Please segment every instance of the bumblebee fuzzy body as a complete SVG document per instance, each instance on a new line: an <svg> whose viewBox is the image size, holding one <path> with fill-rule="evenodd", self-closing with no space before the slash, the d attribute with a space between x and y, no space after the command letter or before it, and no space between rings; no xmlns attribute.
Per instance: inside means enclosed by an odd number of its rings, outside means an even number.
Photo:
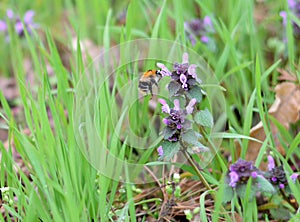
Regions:
<svg viewBox="0 0 300 222"><path fill-rule="evenodd" d="M153 94L152 89L153 85L154 85L158 86L158 82L161 78L162 76L160 70L148 70L143 74L139 80L139 84L138 86L140 90L144 93L148 94L149 92L152 96Z"/></svg>

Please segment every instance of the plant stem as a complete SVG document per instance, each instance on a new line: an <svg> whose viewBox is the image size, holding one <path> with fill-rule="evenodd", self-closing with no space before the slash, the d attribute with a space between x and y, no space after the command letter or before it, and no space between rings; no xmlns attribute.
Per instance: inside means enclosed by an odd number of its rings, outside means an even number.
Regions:
<svg viewBox="0 0 300 222"><path fill-rule="evenodd" d="M297 211L299 206L297 206L297 203L293 203L288 197L285 193L283 189L279 189L281 194L282 194L282 195L284 199L285 200Z"/></svg>
<svg viewBox="0 0 300 222"><path fill-rule="evenodd" d="M201 172L201 170L190 155L186 150L186 149L181 140L180 143L182 148L181 150L188 161L193 168L196 172L200 180L203 184L207 190L212 190L211 186L209 184L204 177ZM225 213L226 211L222 205L220 207L221 212ZM211 193L212 197L216 202L216 197L214 193Z"/></svg>
<svg viewBox="0 0 300 222"><path fill-rule="evenodd" d="M182 151L184 155L187 159L188 161L194 169L196 172L201 182L203 183L207 190L212 190L211 186L208 183L202 174L200 170L197 165L186 150L184 148Z"/></svg>

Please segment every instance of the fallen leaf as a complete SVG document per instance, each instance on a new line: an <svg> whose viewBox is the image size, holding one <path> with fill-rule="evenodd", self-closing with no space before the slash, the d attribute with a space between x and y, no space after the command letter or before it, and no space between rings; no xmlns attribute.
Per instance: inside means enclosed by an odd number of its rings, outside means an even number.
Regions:
<svg viewBox="0 0 300 222"><path fill-rule="evenodd" d="M275 87L276 98L269 110L268 113L276 119L288 130L291 123L295 123L299 120L300 114L300 85L293 83L289 82L285 82L280 84ZM257 157L261 147L261 143L256 142L251 140L249 142L245 160L254 161ZM254 138L261 141L264 141L266 137L262 122L260 122L250 130L250 137ZM285 150L281 144L278 137L279 132L276 126L271 122L271 130L273 138L274 138L277 150L283 155L285 155ZM261 169L267 169L267 163L262 162L260 166ZM235 143L240 153L241 148L237 140Z"/></svg>
<svg viewBox="0 0 300 222"><path fill-rule="evenodd" d="M295 82L297 81L297 77L295 75L288 71L283 69L278 69L277 71L281 74L278 78L278 80L285 81L290 81Z"/></svg>

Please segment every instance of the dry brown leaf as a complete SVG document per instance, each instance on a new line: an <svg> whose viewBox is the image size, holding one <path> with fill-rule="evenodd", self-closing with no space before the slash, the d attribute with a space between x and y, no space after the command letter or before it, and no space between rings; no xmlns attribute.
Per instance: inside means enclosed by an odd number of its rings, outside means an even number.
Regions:
<svg viewBox="0 0 300 222"><path fill-rule="evenodd" d="M288 71L283 69L278 69L277 71L281 74L278 78L278 80L285 81L290 81L295 82L297 81L297 77Z"/></svg>
<svg viewBox="0 0 300 222"><path fill-rule="evenodd" d="M271 115L276 119L288 130L291 123L295 123L299 120L300 114L300 85L293 83L289 82L285 82L280 84L275 87L276 99L273 104L268 111L269 115ZM262 144L254 141L249 141L248 147L246 155L246 160L251 161L255 161L260 150L261 145ZM261 141L264 141L266 137L262 123L260 122L250 130L250 137L254 138ZM283 155L285 155L285 151L281 144L280 144L278 136L279 132L277 128L272 122L271 127L272 134L274 138L277 150ZM266 163L262 163L260 167L262 169L266 169ZM236 140L236 145L240 151L240 145Z"/></svg>

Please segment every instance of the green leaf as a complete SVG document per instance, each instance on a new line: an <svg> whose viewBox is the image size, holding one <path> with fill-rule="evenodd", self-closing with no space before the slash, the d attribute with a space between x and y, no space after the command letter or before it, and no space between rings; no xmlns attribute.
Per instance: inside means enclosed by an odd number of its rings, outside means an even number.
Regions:
<svg viewBox="0 0 300 222"><path fill-rule="evenodd" d="M195 131L195 135L199 138L197 139L203 139L203 137L200 133L196 132Z"/></svg>
<svg viewBox="0 0 300 222"><path fill-rule="evenodd" d="M198 101L196 102L201 102L202 100L202 91L200 87L199 86L196 86L192 87L190 90L189 89L187 94L190 99L194 98Z"/></svg>
<svg viewBox="0 0 300 222"><path fill-rule="evenodd" d="M167 161L168 161L172 158L173 158L175 154L179 151L180 147L180 144L177 142L175 142L163 141L161 145L163 149L163 154L159 159L159 160L164 159Z"/></svg>
<svg viewBox="0 0 300 222"><path fill-rule="evenodd" d="M242 198L245 196L246 189L246 185L244 184L240 184L242 185L238 185L235 190L236 190L237 195Z"/></svg>
<svg viewBox="0 0 300 222"><path fill-rule="evenodd" d="M205 146L199 142L201 145L200 147L200 145L196 147L196 146L191 147L187 149L187 152L191 154L192 156L192 154L196 154L205 152L209 151L209 148Z"/></svg>
<svg viewBox="0 0 300 222"><path fill-rule="evenodd" d="M195 118L196 123L198 123L198 124L203 126L206 127L212 128L213 126L213 118L209 110L207 108L204 110L200 110L200 111L196 113Z"/></svg>
<svg viewBox="0 0 300 222"><path fill-rule="evenodd" d="M170 96L170 97L174 96L179 90L181 87L182 86L178 83L174 81L172 81L168 84L168 88Z"/></svg>
<svg viewBox="0 0 300 222"><path fill-rule="evenodd" d="M191 145L197 146L200 147L205 146L199 142L198 139L198 134L197 134L192 130L191 129L181 134L182 140L187 143Z"/></svg>
<svg viewBox="0 0 300 222"><path fill-rule="evenodd" d="M165 127L163 131L163 133L164 139L168 139L174 135L175 134L177 130L176 129L172 129L169 127Z"/></svg>
<svg viewBox="0 0 300 222"><path fill-rule="evenodd" d="M291 217L290 211L289 210L284 208L281 206L278 208L274 209L270 209L270 212L272 216L273 216L275 220L282 220L286 221L290 219Z"/></svg>
<svg viewBox="0 0 300 222"><path fill-rule="evenodd" d="M225 184L223 195L222 201L225 203L230 201L232 200L234 195L233 188L227 184Z"/></svg>
<svg viewBox="0 0 300 222"><path fill-rule="evenodd" d="M237 195L241 198L244 198L246 193L247 185L248 184L240 184L236 187L236 191ZM255 195L257 190L255 189L251 189L250 191L249 198L250 196L249 200L251 201ZM255 188L253 185L251 186Z"/></svg>
<svg viewBox="0 0 300 222"><path fill-rule="evenodd" d="M275 193L275 190L272 184L266 179L262 176L258 176L256 179L258 187L258 189L262 192Z"/></svg>

